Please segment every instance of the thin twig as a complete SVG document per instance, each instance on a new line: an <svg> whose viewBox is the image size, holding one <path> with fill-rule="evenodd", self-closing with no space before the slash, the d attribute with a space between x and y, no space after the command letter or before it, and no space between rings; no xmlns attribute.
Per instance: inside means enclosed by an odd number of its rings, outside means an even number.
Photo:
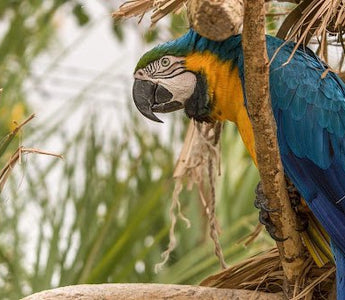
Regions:
<svg viewBox="0 0 345 300"><path fill-rule="evenodd" d="M22 157L24 154L33 153L37 154L53 156L58 158L63 159L63 156L61 155L50 152L39 150L41 149L30 148L26 148L22 146L20 146L11 157L9 160L1 170L0 173L0 192L2 192L4 186L8 178L8 177L16 164L17 162L21 163Z"/></svg>

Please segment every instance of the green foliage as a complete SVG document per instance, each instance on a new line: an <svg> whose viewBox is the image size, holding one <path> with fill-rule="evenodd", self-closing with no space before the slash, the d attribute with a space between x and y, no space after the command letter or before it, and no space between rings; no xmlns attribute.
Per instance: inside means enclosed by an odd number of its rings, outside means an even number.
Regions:
<svg viewBox="0 0 345 300"><path fill-rule="evenodd" d="M76 3L74 6L72 11L77 20L79 25L82 26L86 24L90 21L90 18L88 14L80 3Z"/></svg>
<svg viewBox="0 0 345 300"><path fill-rule="evenodd" d="M147 43L152 43L157 40L158 35L158 31L160 31L156 28L153 28L149 30L144 34L144 41Z"/></svg>
<svg viewBox="0 0 345 300"><path fill-rule="evenodd" d="M185 11L182 12L178 14L172 14L170 20L170 30L172 37L176 38L180 36L188 30L188 21L187 16Z"/></svg>
<svg viewBox="0 0 345 300"><path fill-rule="evenodd" d="M55 30L58 25L57 21L54 17L57 11L64 5L75 2L64 0L44 1L40 0L28 1L2 0L0 4L0 15L3 20L2 27L3 31L0 36L0 88L4 88L1 98L0 119L0 136L4 136L8 130L13 128L12 121L20 122L28 112L24 87L24 82L30 75L30 69L33 61L44 49L45 51L53 38ZM87 22L84 11L80 5L75 4L74 13L78 20L84 24Z"/></svg>
<svg viewBox="0 0 345 300"><path fill-rule="evenodd" d="M286 16L296 7L296 4L292 3L270 2L268 3L267 4L266 25L266 27L267 33L271 35L276 35L278 30Z"/></svg>
<svg viewBox="0 0 345 300"><path fill-rule="evenodd" d="M175 149L173 140L166 145L162 144L158 135L141 129L140 120L132 116L133 123L124 128L126 139L113 138L109 150L104 149L104 136L95 130L96 117L90 120L63 150L66 161L52 160L42 169L36 159L31 158L27 163L36 172L26 174L28 189L25 195L17 196L18 182L12 181L10 201L2 200L0 212L1 241L7 240L6 244L0 244L0 264L6 275L6 284L0 284L0 299L16 299L26 294L58 286L82 283L118 282L164 282L189 284L197 282L219 269L217 258L213 255L213 246L208 237L206 220L196 192L182 192L183 209L192 222L192 228L187 230L182 222L177 229L178 247L163 272L158 274L153 273L153 266L160 261L160 255L165 249L168 243L167 237L170 221L167 214L171 199L173 184L171 177L174 165ZM253 208L253 188L258 179L255 169L247 166L248 158L244 153L237 134L231 126L224 132L223 175L221 184L218 208L220 213L221 240L227 260L232 263L267 248L272 242L264 235L247 249L238 241L253 230L257 222L257 214ZM28 244L34 244L19 231L21 220L28 225L27 213L37 216L30 225L38 237L33 246L35 253L32 264L28 265L23 251ZM62 176L54 176L54 188L49 177L63 167ZM236 165L230 172L227 163Z"/></svg>
<svg viewBox="0 0 345 300"><path fill-rule="evenodd" d="M112 28L115 36L121 41L123 41L124 37L123 27L119 20L113 20L113 26Z"/></svg>
<svg viewBox="0 0 345 300"><path fill-rule="evenodd" d="M96 134L93 126L89 125L82 129L64 151L66 159L64 163L53 160L42 170L35 160L30 160L30 165L38 172L27 176L29 187L28 194L13 201L2 201L0 223L4 239L11 239L6 244L0 246L0 253L5 253L2 265L6 271L7 283L0 288L0 299L16 299L28 292L33 292L59 285L75 284L85 282L140 281L149 281L152 277L152 268L143 273L133 274L134 265L139 260L145 260L146 264L152 265L155 259L153 255L163 249L152 251L167 232L167 225L161 212L164 211L164 204L169 202L171 191L171 184L167 179L172 170L173 163L171 150L163 147L157 147L157 136L143 140L143 132L131 127L127 129L132 138L121 141L114 139L108 152L103 150L103 137ZM32 230L39 234L34 246L36 252L33 263L30 267L21 259L23 246L28 243L19 231L18 223L29 211L38 216L34 223L38 228L32 224ZM52 196L50 185L46 181L50 174L63 166L63 176L54 182L59 188L56 194ZM15 214L7 213L8 210L17 210ZM155 176L151 170L155 170L160 176ZM11 191L16 195L16 187Z"/></svg>

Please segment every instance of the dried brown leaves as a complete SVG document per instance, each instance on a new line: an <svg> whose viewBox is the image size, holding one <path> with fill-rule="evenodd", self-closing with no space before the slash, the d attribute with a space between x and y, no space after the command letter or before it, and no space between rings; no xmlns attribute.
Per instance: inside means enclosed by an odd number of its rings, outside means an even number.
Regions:
<svg viewBox="0 0 345 300"><path fill-rule="evenodd" d="M327 47L327 35L330 34L334 35L338 34L340 41L344 33L345 25L345 4L343 0L304 0L289 14L281 26L277 34L277 36L283 39L296 41L297 42L295 50L302 44L307 45L313 36L320 38L320 54L322 57Z"/></svg>
<svg viewBox="0 0 345 300"><path fill-rule="evenodd" d="M201 123L191 122L185 140L184 146L182 150L174 172L174 176L176 183L176 187L182 184L183 179L187 179L191 189L194 183L197 187L199 195L208 218L210 236L214 243L215 247L215 253L219 260L222 268L226 268L226 264L224 258L218 236L218 226L215 211L215 179L220 169L220 138L222 126L221 123Z"/></svg>
<svg viewBox="0 0 345 300"><path fill-rule="evenodd" d="M139 16L139 23L142 18L148 10L153 10L153 15L152 13L151 20L152 24L154 24L169 13L174 12L181 8L188 0L130 0L121 5L119 9L113 13L113 18L126 18Z"/></svg>
<svg viewBox="0 0 345 300"><path fill-rule="evenodd" d="M231 267L217 274L211 276L203 280L199 285L212 287L232 289L244 289L261 291L269 293L274 293L281 292L284 282L284 274L279 255L278 250L275 248L255 256L254 256ZM316 299L326 299L332 289L335 276L335 266L328 264L320 269L310 258L305 261L304 273L299 278L297 285L305 287L299 293L295 292L293 296L293 300L306 299L312 299L313 296ZM306 277L308 281L305 283Z"/></svg>

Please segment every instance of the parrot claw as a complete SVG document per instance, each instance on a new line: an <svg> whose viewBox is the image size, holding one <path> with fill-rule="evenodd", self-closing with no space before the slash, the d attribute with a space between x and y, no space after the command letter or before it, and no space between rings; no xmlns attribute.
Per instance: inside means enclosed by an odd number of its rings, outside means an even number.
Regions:
<svg viewBox="0 0 345 300"><path fill-rule="evenodd" d="M283 242L287 240L289 238L282 238L275 235L274 233L270 232L269 233L270 235L272 239L273 239L277 242Z"/></svg>
<svg viewBox="0 0 345 300"><path fill-rule="evenodd" d="M279 211L279 209L273 209L268 207L267 204L267 199L264 194L262 189L262 185L261 182L259 182L255 191L256 195L255 199L254 204L256 208L260 209L259 215L259 219L260 223L264 225L267 231L274 240L278 242L283 242L287 240L287 238L278 237L276 234L276 230L277 231L276 227L272 222L269 213Z"/></svg>
<svg viewBox="0 0 345 300"><path fill-rule="evenodd" d="M259 182L256 188L255 192L256 196L254 202L254 206L258 209L263 210L267 212L276 212L279 210L277 209L273 209L268 207L267 204L267 199L263 192L262 186L261 182Z"/></svg>
<svg viewBox="0 0 345 300"><path fill-rule="evenodd" d="M254 203L255 207L260 210L259 215L259 219L260 223L264 225L267 231L274 240L279 242L283 242L288 239L276 236L276 227L272 222L269 213L279 211L279 209L272 209L267 206L267 199L263 193L262 186L261 182L259 182L255 191L256 197ZM308 219L305 213L298 210L298 208L301 203L301 199L300 195L295 187L288 178L286 178L287 188L288 193L292 208L294 209L296 213L299 226L295 231L301 232L305 231L308 226Z"/></svg>
<svg viewBox="0 0 345 300"><path fill-rule="evenodd" d="M276 228L274 224L272 222L268 212L263 209L261 209L259 213L259 219L260 223L264 225L267 231L274 240L278 242L283 242L287 240L287 238L278 237L276 234Z"/></svg>

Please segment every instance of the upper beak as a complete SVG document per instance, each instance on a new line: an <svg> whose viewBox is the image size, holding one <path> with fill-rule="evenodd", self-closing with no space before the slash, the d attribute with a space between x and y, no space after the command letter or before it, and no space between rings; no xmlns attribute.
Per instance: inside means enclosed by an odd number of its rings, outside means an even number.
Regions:
<svg viewBox="0 0 345 300"><path fill-rule="evenodd" d="M133 98L136 106L141 113L145 116L151 120L158 122L163 122L152 112L162 112L160 113L171 112L183 108L183 103L176 101L171 101L173 97L172 93L162 86L154 83L148 80L135 79L133 87Z"/></svg>

